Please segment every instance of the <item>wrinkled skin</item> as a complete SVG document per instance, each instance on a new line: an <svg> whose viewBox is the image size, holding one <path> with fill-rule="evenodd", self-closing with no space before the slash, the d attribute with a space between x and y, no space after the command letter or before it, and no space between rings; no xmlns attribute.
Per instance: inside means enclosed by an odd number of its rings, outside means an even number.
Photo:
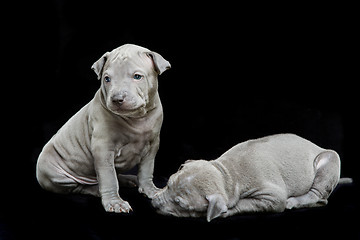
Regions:
<svg viewBox="0 0 360 240"><path fill-rule="evenodd" d="M212 184L212 178L203 178L204 174L196 174L200 171L204 171L208 170L210 172L213 170L211 166L207 164L208 162L202 160L204 167L199 164L201 160L192 162L191 160L184 164L183 164L181 169L170 177L167 185L152 199L152 205L157 209L158 213L180 217L201 217L206 215L206 211L208 206L208 202L206 198L206 192L201 185L206 184Z"/></svg>
<svg viewBox="0 0 360 240"><path fill-rule="evenodd" d="M148 106L150 100L154 99L158 86L156 73L153 69L152 59L145 53L146 48L139 53L130 55L128 51L114 51L110 53L106 53L102 58L95 63L92 68L98 74L101 81L101 89L105 104L107 109L120 116L133 117L139 118L144 116L149 111L152 106Z"/></svg>
<svg viewBox="0 0 360 240"><path fill-rule="evenodd" d="M157 91L158 83L158 75L170 68L170 64L160 55L145 48L130 44L126 44L105 54L93 64L92 68L101 82L101 86L92 100L67 121L45 146L38 159L37 166L37 178L40 185L46 190L61 194L76 193L89 194L101 197L104 209L109 212L129 212L131 208L130 204L119 196L119 186L138 186L138 191L151 198L160 190L153 183L154 160L159 146L159 138L163 117L162 105ZM138 166L138 176L122 175L136 166Z"/></svg>
<svg viewBox="0 0 360 240"><path fill-rule="evenodd" d="M159 192L152 200L152 204L160 214L182 217L197 217L206 216L207 221L220 217L226 217L238 214L261 212L281 212L286 209L323 206L327 204L327 199L339 181L340 173L340 160L336 151L323 149L307 140L293 134L278 134L241 143L233 147L215 160L211 161L198 160L185 162L180 170L171 176L166 187Z"/></svg>

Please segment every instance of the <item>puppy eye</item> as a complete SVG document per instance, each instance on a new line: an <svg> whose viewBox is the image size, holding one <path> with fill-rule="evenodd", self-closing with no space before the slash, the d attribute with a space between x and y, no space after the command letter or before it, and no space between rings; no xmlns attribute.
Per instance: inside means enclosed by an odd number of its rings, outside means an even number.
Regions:
<svg viewBox="0 0 360 240"><path fill-rule="evenodd" d="M133 78L136 80L140 80L144 77L142 75L138 74L134 74Z"/></svg>
<svg viewBox="0 0 360 240"><path fill-rule="evenodd" d="M105 76L104 79L106 83L107 81L107 83L111 81L111 78L109 76Z"/></svg>

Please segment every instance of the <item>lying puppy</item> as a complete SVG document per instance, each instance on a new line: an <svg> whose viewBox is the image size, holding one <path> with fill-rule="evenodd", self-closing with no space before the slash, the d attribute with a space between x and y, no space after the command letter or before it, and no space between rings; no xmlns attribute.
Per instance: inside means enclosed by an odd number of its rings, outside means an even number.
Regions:
<svg viewBox="0 0 360 240"><path fill-rule="evenodd" d="M158 190L153 183L154 159L159 146L159 137L163 116L162 107L158 93L158 75L170 68L170 64L159 54L142 47L131 44L127 44L104 54L92 67L101 82L100 88L96 93L93 99L73 116L50 140L44 147L38 159L37 166L37 178L39 183L44 189L58 193L78 193L89 194L101 197L103 206L107 212L129 212L131 208L128 202L120 198L118 191L120 185L139 186L139 191L152 198ZM121 175L137 165L139 166L138 176Z"/></svg>
<svg viewBox="0 0 360 240"><path fill-rule="evenodd" d="M292 134L279 134L240 143L229 150L217 159L212 161L198 160L187 160L179 171L171 176L166 187L159 192L152 200L152 204L160 214L182 217L197 217L206 216L208 222L217 217L226 217L236 214L256 212L281 212L286 209L323 206L327 204L327 199L339 181L340 173L340 160L338 155L335 151L322 149L309 141ZM343 181L351 181L349 178Z"/></svg>

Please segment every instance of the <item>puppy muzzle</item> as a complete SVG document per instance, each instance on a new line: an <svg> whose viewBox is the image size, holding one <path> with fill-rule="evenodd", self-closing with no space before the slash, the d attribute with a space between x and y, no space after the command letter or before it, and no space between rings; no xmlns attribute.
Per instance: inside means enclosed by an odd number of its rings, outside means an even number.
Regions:
<svg viewBox="0 0 360 240"><path fill-rule="evenodd" d="M123 104L126 98L127 94L127 92L123 92L112 96L111 99L112 104L113 104L119 107Z"/></svg>

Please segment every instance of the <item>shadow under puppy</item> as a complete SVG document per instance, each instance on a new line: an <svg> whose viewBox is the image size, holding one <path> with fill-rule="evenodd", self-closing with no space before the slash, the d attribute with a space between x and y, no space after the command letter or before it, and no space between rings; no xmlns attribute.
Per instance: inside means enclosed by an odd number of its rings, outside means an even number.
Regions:
<svg viewBox="0 0 360 240"><path fill-rule="evenodd" d="M340 158L335 151L321 148L307 140L292 134L279 134L244 142L233 147L217 159L212 161L198 160L189 160L174 174L170 178L167 184L152 200L152 204L160 214L182 217L199 217L206 216L208 222L217 217L225 217L237 214L256 212L281 212L286 209L323 206L327 204L327 199L333 190L339 182L351 182L351 179L340 179Z"/></svg>

